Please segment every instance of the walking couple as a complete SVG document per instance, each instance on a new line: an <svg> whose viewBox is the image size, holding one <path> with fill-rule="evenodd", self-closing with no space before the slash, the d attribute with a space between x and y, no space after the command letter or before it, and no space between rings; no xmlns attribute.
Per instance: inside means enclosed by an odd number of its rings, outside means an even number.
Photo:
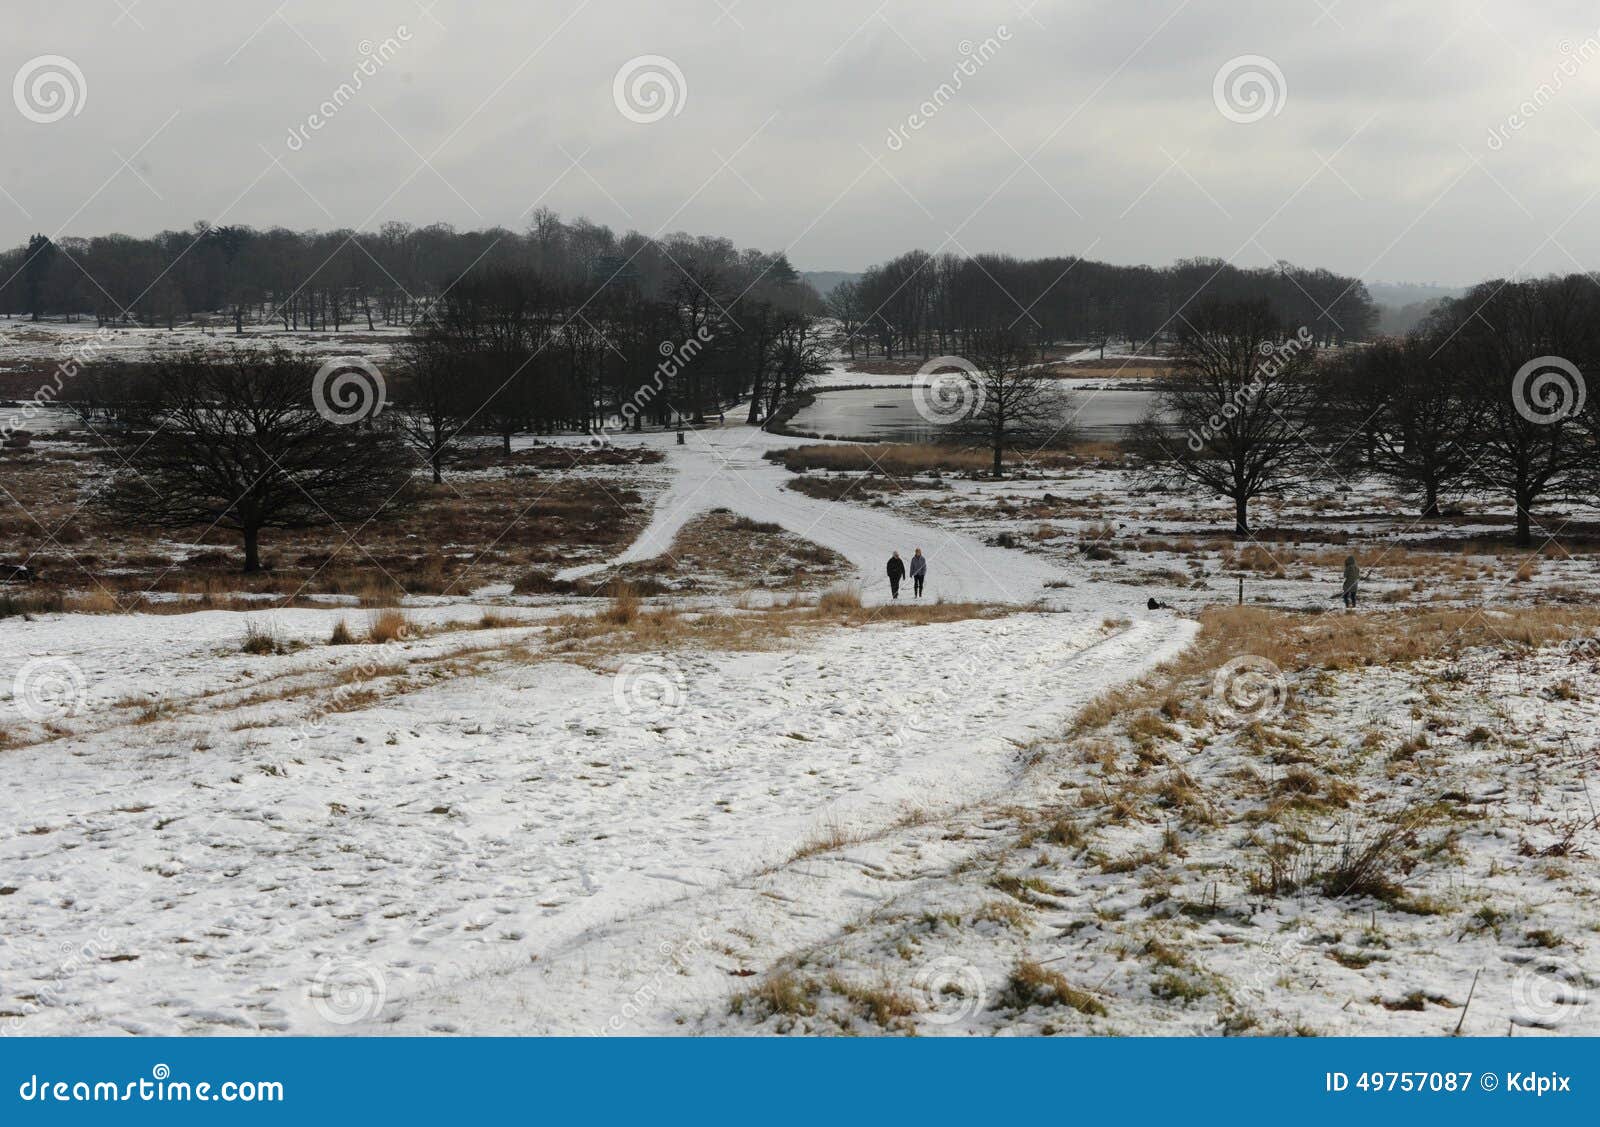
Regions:
<svg viewBox="0 0 1600 1127"><path fill-rule="evenodd" d="M909 562L909 573L914 585L914 597L922 597L927 571L927 560L919 547ZM887 570L892 598L897 599L901 583L908 573L907 563L902 559L898 551L894 551L888 563Z"/></svg>

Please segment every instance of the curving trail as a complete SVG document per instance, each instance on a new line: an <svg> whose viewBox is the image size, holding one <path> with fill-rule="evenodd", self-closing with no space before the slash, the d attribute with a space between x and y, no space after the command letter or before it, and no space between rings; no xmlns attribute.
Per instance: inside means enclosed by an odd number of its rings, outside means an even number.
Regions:
<svg viewBox="0 0 1600 1127"><path fill-rule="evenodd" d="M554 606L528 612L522 625L464 635L482 613L466 603L413 611L437 631L388 648L369 692L344 696L345 675L372 656L324 642L345 608L275 611L275 629L305 648L288 656L241 653L248 615L217 610L183 617L57 615L0 631L0 693L39 652L72 664L84 681L81 705L57 730L8 749L0 835L0 974L20 1032L54 1034L581 1032L605 1028L683 1033L680 1017L720 1010L730 987L798 947L829 940L918 880L941 880L974 857L989 834L984 804L1044 806L1057 800L1028 767L1035 747L1059 739L1083 705L1183 649L1196 625L1164 615L1109 616L1128 593L1094 581L1043 559L857 504L812 500L783 487L792 475L760 455L790 441L747 427L699 433L684 448L659 435L673 477L649 527L619 560L658 555L693 515L718 506L781 525L854 561L868 601L888 598L881 565L891 548L930 556L930 597L1017 604L1018 614L913 627L887 621L798 637L783 650L617 654L615 668L569 665L539 646ZM372 995L350 1023L329 1017L333 988L348 971ZM474 663L451 655L491 641L505 650ZM812 851L807 846L843 834L861 848ZM145 700L173 707L140 715ZM100 954L63 959L62 947Z"/></svg>
<svg viewBox="0 0 1600 1127"><path fill-rule="evenodd" d="M1047 561L1020 551L991 547L968 535L909 520L865 505L813 499L784 487L795 475L762 456L769 450L793 447L807 440L774 435L749 426L691 432L684 447L662 443L674 476L650 523L630 547L610 562L563 570L558 578L575 579L615 565L651 559L667 551L679 530L697 515L720 507L754 519L772 522L843 555L857 567L864 602L881 603L890 599L884 565L894 549L907 559L918 546L930 560L927 598L1026 605L1045 597L1048 583L1066 578L1069 573Z"/></svg>

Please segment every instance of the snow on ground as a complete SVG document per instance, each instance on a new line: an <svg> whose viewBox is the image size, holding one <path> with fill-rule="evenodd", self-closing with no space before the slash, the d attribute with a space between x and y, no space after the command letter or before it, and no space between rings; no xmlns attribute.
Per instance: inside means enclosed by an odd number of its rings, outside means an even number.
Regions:
<svg viewBox="0 0 1600 1127"><path fill-rule="evenodd" d="M409 327L377 325L369 331L364 321L344 324L339 331L284 330L280 325L247 325L245 333L235 335L231 321L219 316L212 325L183 324L172 329L136 326L98 326L92 317L72 322L0 320L0 372L27 361L61 361L73 356L96 360L142 360L184 349L224 350L281 348L287 351L314 357L360 355L381 363L392 355L393 347L408 338Z"/></svg>
<svg viewBox="0 0 1600 1127"><path fill-rule="evenodd" d="M1593 851L1550 855L1593 793L1593 656L1577 646L1507 662L1497 650L1457 664L1297 672L1290 680L1306 711L1286 744L1220 725L1181 699L1171 734L1075 742L1064 733L1084 704L1184 649L1196 623L1142 610L1145 594L1214 605L1233 591L1219 548L1175 542L1216 525L1215 504L1181 493L1130 495L1126 472L1091 467L996 482L946 477L942 487L839 503L785 489L793 475L761 455L798 441L732 426L638 437L667 461L631 470L651 477L655 517L613 564L654 557L694 515L718 507L780 525L848 557L869 603L884 602L887 552L922 547L931 559L930 597L1010 603L1012 615L919 626L883 624L815 632L773 653L661 652L574 662L554 652L549 617L594 608L581 599L499 609L519 621L484 625L472 601L411 600L421 635L391 646L325 645L343 609L149 616L48 616L0 631L0 695L39 657L76 672L82 698L72 716L24 720L2 699L9 784L0 806L0 1028L25 1032L881 1032L1449 1032L1479 971L1467 1032L1594 1032ZM1255 812L1295 766L1362 791L1350 814L1417 794L1434 819L1407 847L1409 909L1253 890ZM1163 804L1160 772L1183 774L1226 817L1191 823ZM1254 575L1250 592L1303 603L1320 566L1303 552L1282 577ZM1085 993L1069 1006L1016 982L1020 965L1035 962ZM1341 807L1300 832L1327 858L1339 850ZM271 630L288 653L241 654L247 623ZM1148 811L1102 818L1117 786ZM1038 822L1064 808L1082 825L1068 833ZM743 613L711 598L678 603L704 613ZM1311 524L1321 511L1309 504L1276 512ZM790 1012L766 1004L788 980ZM1006 532L1026 548L993 547Z"/></svg>
<svg viewBox="0 0 1600 1127"><path fill-rule="evenodd" d="M583 962L609 956L587 944L590 930L697 891L712 891L782 860L831 824L871 829L916 808L936 810L1004 787L1017 770L1018 747L1060 725L1092 695L1187 635L1152 623L1113 629L1085 616L1033 615L905 629L882 626L835 633L791 653L668 655L625 664L617 676L555 662L504 660L466 678L434 677L419 642L368 659L411 664L376 700L321 716L305 701L247 700L188 713L189 697L217 688L206 660L217 644L143 639L170 684L171 719L115 722L98 694L62 727L86 733L5 752L10 776L0 820L16 830L4 843L3 1009L27 1032L330 1031L310 985L357 964L402 1016L413 998L577 949ZM552 1010L505 1012L490 1008L449 1018L460 1031L574 1029ZM100 677L101 644L72 620L54 621L56 651ZM34 650L7 634L1 668L11 674ZM305 655L252 660L258 684L278 664L296 667ZM339 612L293 611L297 623L329 625Z"/></svg>
<svg viewBox="0 0 1600 1127"><path fill-rule="evenodd" d="M685 1015L700 1032L912 1032L940 1035L1079 1033L1122 1035L1270 1034L1279 1035L1594 1035L1600 1032L1600 973L1594 797L1600 701L1592 695L1596 644L1589 638L1528 653L1514 646L1473 648L1456 660L1290 675L1306 711L1225 719L1197 705L1206 683L1173 687L1183 714L1062 744L1000 804L985 804L935 827L914 827L841 851L824 870L853 871L897 890L857 926L788 952L750 983L747 1001ZM676 932L670 967L729 966L723 917L711 911ZM671 1006L633 1003L647 1021L673 1020Z"/></svg>
<svg viewBox="0 0 1600 1127"><path fill-rule="evenodd" d="M614 935L656 936L682 924L691 906L725 896L751 907L749 885L770 870L805 883L803 853L820 835L873 836L907 817L936 815L1016 786L1030 744L1059 730L1086 701L1183 647L1194 624L1162 617L1112 618L1091 589L1074 588L1065 614L1064 568L879 510L815 501L781 488L788 473L758 455L783 441L749 428L694 433L681 449L659 434L673 479L632 559L652 555L695 511L725 506L837 549L859 565L869 601L882 601L887 551L922 546L933 561L930 596L1029 604L1050 592L1053 609L925 626L873 625L818 634L780 653L659 653L582 667L550 654L544 617L587 604L512 610L528 623L477 629L482 607L430 603L410 614L432 632L387 646L327 646L334 622L362 616L346 609L150 616L45 616L0 632L0 683L14 688L6 715L8 781L0 821L0 1022L20 1032L586 1031L608 1023L622 979L604 972L629 954ZM796 910L763 943L811 942L889 891L851 880ZM241 654L248 623L272 633L288 653Z"/></svg>
<svg viewBox="0 0 1600 1127"><path fill-rule="evenodd" d="M906 561L919 546L929 560L928 599L1026 604L1046 596L1047 584L1065 581L1066 570L1023 552L989 547L974 538L878 509L810 498L784 487L795 475L763 457L765 451L792 447L804 441L739 426L689 432L684 447L675 446L664 436L650 436L665 452L674 474L671 486L657 504L655 517L636 541L612 563L627 563L652 558L667 550L678 531L697 514L720 507L760 520L777 522L798 535L840 553L856 565L864 601L873 604L890 600L885 568L891 552L897 550ZM606 565L589 565L561 572L558 578L573 579L599 571Z"/></svg>

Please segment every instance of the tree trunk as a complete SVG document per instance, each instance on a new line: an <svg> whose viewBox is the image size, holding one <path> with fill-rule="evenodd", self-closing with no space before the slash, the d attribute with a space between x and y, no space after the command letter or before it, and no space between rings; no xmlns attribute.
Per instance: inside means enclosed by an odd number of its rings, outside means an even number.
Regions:
<svg viewBox="0 0 1600 1127"><path fill-rule="evenodd" d="M996 438L993 448L993 476L997 479L1002 476L1003 468L1002 460L1003 446L1003 440Z"/></svg>
<svg viewBox="0 0 1600 1127"><path fill-rule="evenodd" d="M247 575L261 571L259 552L259 529L252 526L243 529L244 557L244 571Z"/></svg>
<svg viewBox="0 0 1600 1127"><path fill-rule="evenodd" d="M1426 488L1422 510L1420 515L1425 518L1439 517L1439 505L1437 487L1430 483Z"/></svg>
<svg viewBox="0 0 1600 1127"><path fill-rule="evenodd" d="M434 484L442 484L442 454L436 451L431 458L432 478Z"/></svg>
<svg viewBox="0 0 1600 1127"><path fill-rule="evenodd" d="M1531 547L1533 542L1531 530L1531 516L1528 503L1519 500L1517 504L1515 545L1519 547Z"/></svg>
<svg viewBox="0 0 1600 1127"><path fill-rule="evenodd" d="M1235 537L1248 537L1250 533L1248 522L1248 499L1241 496L1235 498L1235 510L1236 518Z"/></svg>

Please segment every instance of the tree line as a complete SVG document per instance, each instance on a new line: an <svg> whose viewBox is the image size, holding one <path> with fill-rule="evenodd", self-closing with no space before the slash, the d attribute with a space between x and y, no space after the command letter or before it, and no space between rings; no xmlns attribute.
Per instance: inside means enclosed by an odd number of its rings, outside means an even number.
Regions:
<svg viewBox="0 0 1600 1127"><path fill-rule="evenodd" d="M1360 280L1320 269L1302 269L1283 262L1271 268L1245 269L1218 259L1187 259L1164 268L1114 265L1069 257L1022 260L1002 255L961 256L913 251L868 270L859 280L840 283L828 296L828 313L839 324L849 354L878 352L887 357L964 353L975 336L1002 327L1025 330L1038 348L1059 342L1089 342L1103 349L1114 338L1144 347L1175 334L1180 313L1201 297L1226 301L1262 301L1280 321L1306 327L1321 346L1334 346L1370 338L1377 324L1377 309Z"/></svg>
<svg viewBox="0 0 1600 1127"><path fill-rule="evenodd" d="M0 255L0 313L34 319L89 316L105 324L173 325L198 318L222 326L311 331L413 325L464 276L476 271L533 273L550 285L593 289L621 279L654 294L670 284L675 262L691 257L730 273L782 257L737 249L729 240L681 235L657 239L539 210L522 233L500 228L470 231L389 221L375 231L309 231L202 223L144 238L113 234L89 238L53 238L41 234ZM1120 266L1070 256L1022 260L1002 255L957 256L916 250L881 264L830 291L826 313L839 327L847 351L928 357L957 350L971 332L1016 324L1030 330L1037 345L1120 339L1142 344L1170 330L1175 314L1199 296L1266 300L1281 319L1310 327L1323 345L1367 338L1376 323L1376 310L1359 280L1290 264L1247 270L1218 259L1188 259L1166 267Z"/></svg>
<svg viewBox="0 0 1600 1127"><path fill-rule="evenodd" d="M1181 317L1173 346L1174 369L1132 442L1151 480L1194 484L1234 503L1236 536L1251 535L1250 503L1259 497L1341 486L1369 472L1415 502L1418 517L1436 517L1448 498L1501 499L1514 514L1516 544L1530 547L1540 506L1563 502L1593 502L1600 493L1600 405L1588 399L1585 374L1600 366L1600 284L1589 274L1519 281L1492 280L1443 305L1411 333L1329 353L1319 351L1315 335L1282 319L1265 301L1204 301Z"/></svg>
<svg viewBox="0 0 1600 1127"><path fill-rule="evenodd" d="M1354 487L1371 475L1413 499L1418 518L1437 516L1446 500L1502 498L1515 514L1516 543L1529 546L1540 507L1566 500L1593 502L1600 487L1600 407L1588 400L1583 372L1600 362L1600 288L1589 275L1486 283L1445 306L1409 336L1328 351L1308 327L1287 325L1265 300L1203 299L1177 315L1170 374L1162 377L1154 408L1129 442L1138 471L1156 481L1193 483L1233 503L1237 536L1252 536L1251 503L1262 496ZM418 328L390 411L339 416L306 361L278 350L177 354L139 365L93 364L81 375L79 410L120 412L118 475L97 501L130 522L168 526L221 525L242 535L247 569L257 569L262 529L371 519L404 506L418 462L430 464L436 479L465 434L493 431L506 440L533 419L580 419L593 397L562 398L572 372L585 371L613 396L623 389L606 374L629 370L605 343L562 327L591 322L570 308L580 293L514 271L469 277ZM972 329L970 352L924 389L951 438L991 448L998 477L1004 451L1057 439L1071 427L1069 403L1040 365L1031 332L1013 324ZM686 281L675 298L644 302L624 286L607 300L589 300L595 325L617 330L632 316L651 326L630 338L643 364L678 372L657 391L709 409L728 388L713 366L690 378L722 328L703 293ZM705 345L664 358L645 345L668 330ZM775 379L788 372L785 346L773 344ZM772 301L773 317L809 316ZM653 412L654 397L636 394L628 403ZM592 366L569 355L574 348L590 349ZM746 334L763 334L753 315ZM636 386L656 393L655 379Z"/></svg>

